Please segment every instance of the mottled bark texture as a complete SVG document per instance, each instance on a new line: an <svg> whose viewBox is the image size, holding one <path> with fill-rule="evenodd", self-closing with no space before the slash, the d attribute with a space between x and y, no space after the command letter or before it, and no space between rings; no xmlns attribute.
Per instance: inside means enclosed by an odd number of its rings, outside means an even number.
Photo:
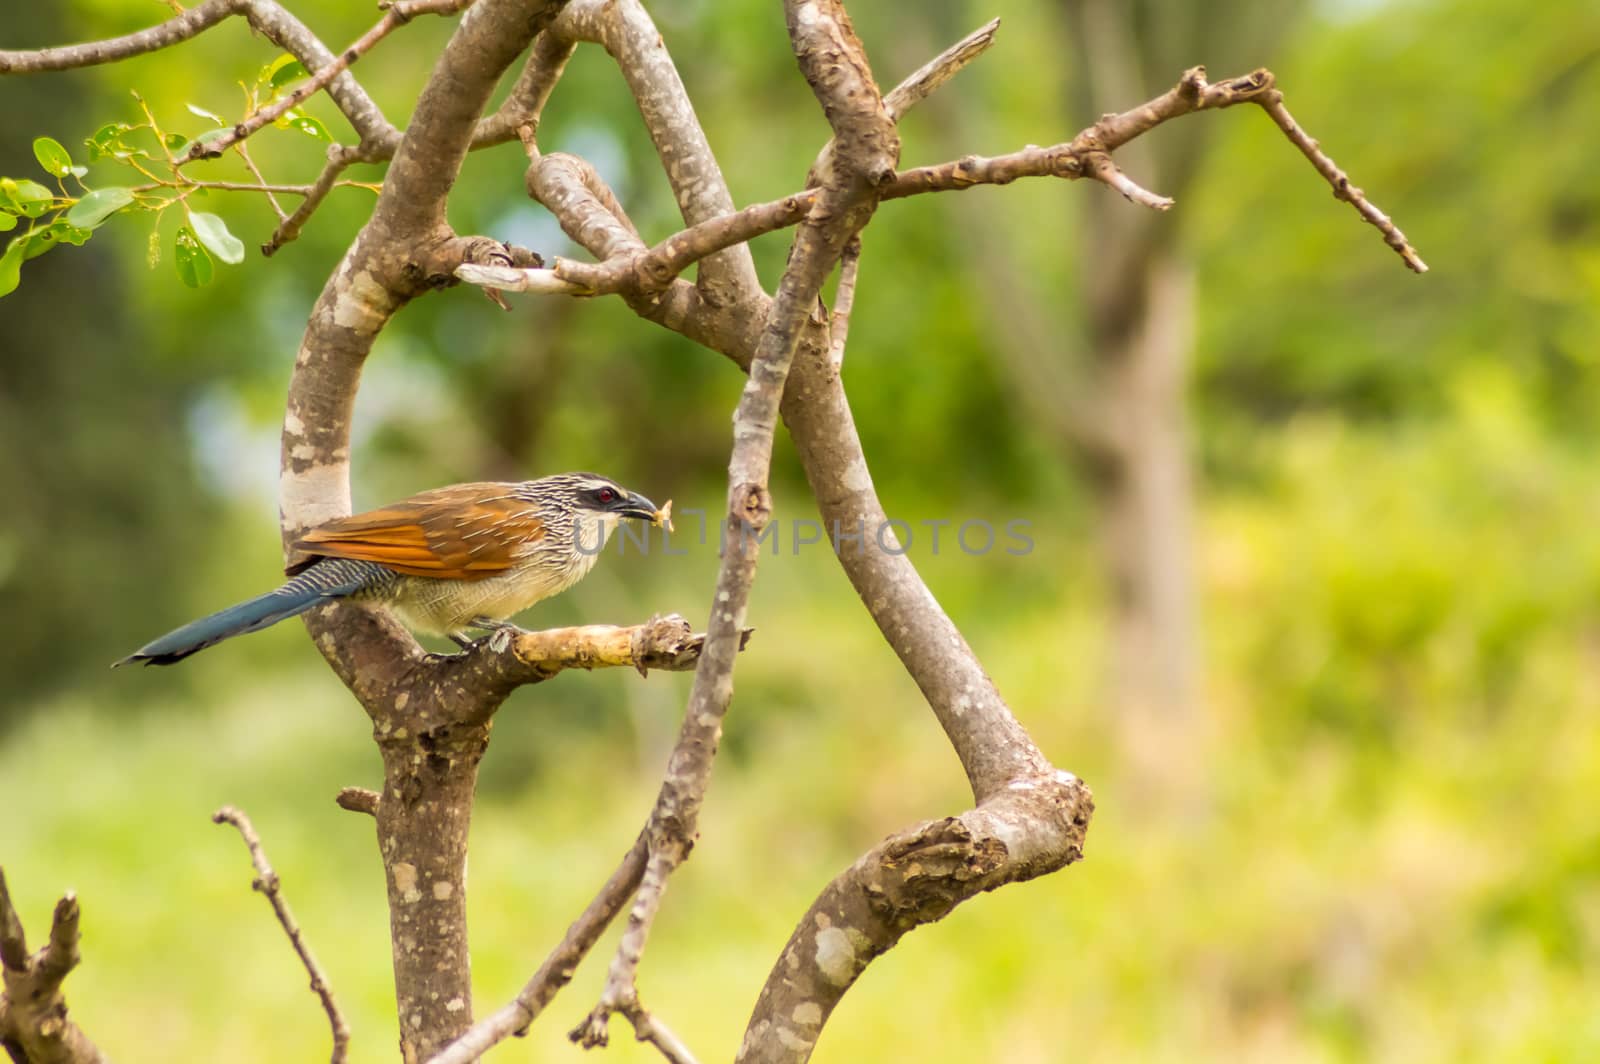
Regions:
<svg viewBox="0 0 1600 1064"><path fill-rule="evenodd" d="M75 896L69 892L58 902L54 910L47 943L36 952L28 952L23 925L13 905L4 875L0 868L0 992L0 1044L16 1064L103 1064L105 1058L82 1030L70 1019L61 984L79 962L79 910Z"/></svg>

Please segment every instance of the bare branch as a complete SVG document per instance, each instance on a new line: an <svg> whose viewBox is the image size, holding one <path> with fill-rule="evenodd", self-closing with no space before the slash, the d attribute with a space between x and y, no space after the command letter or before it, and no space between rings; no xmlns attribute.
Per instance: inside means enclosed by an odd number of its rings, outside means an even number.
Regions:
<svg viewBox="0 0 1600 1064"><path fill-rule="evenodd" d="M1083 168L1089 176L1104 183L1120 193L1131 202L1165 212L1175 204L1173 199L1150 192L1129 178L1113 161L1108 153L1090 150L1082 159Z"/></svg>
<svg viewBox="0 0 1600 1064"><path fill-rule="evenodd" d="M180 166L199 158L213 158L278 118L327 86L391 32L419 14L428 13L444 15L453 14L470 5L474 0L395 0L377 23L335 58L314 72L313 76L282 97L249 116L215 139L202 142L197 139L175 163Z"/></svg>
<svg viewBox="0 0 1600 1064"><path fill-rule="evenodd" d="M332 1035L331 1064L340 1064L346 1059L350 1034L349 1028L338 1007L325 973L316 960L282 894L279 878L268 862L259 837L246 814L233 806L225 806L212 815L212 821L218 824L231 824L237 829L246 845L256 874L251 887L266 897L291 944L310 978L310 988L318 996L329 1021Z"/></svg>
<svg viewBox="0 0 1600 1064"><path fill-rule="evenodd" d="M1000 18L995 18L950 46L904 79L883 98L883 104L890 117L897 120L913 107L941 87L993 44L1001 22Z"/></svg>
<svg viewBox="0 0 1600 1064"><path fill-rule="evenodd" d="M638 887L644 872L647 853L647 833L642 831L613 874L515 999L475 1025L427 1064L469 1064L504 1039L525 1030L572 977L578 964L589 952Z"/></svg>
<svg viewBox="0 0 1600 1064"><path fill-rule="evenodd" d="M1363 196L1287 115L1267 70L1208 86L1203 68L1193 68L1174 89L1121 115L1108 115L1069 142L1046 147L1033 146L999 157L967 156L950 162L900 172L880 191L883 199L968 188L982 184L1006 184L1021 177L1095 178L1135 203L1165 212L1175 201L1142 188L1113 162L1110 152L1163 122L1197 110L1217 109L1252 101L1264 107L1329 180L1338 197L1352 203L1405 259L1426 269L1394 224ZM724 249L798 222L816 202L816 189L711 218L687 228L648 250L619 234L598 244L583 231L588 226L606 227L624 214L588 163L568 157L562 165L581 169L584 187L609 198L596 205L572 203L574 184L540 165L554 163L554 155L536 163L529 173L536 197L556 214L572 238L597 253L603 261L592 264L558 258L549 269L518 271L470 267L456 273L461 280L499 290L581 297L618 293L635 296L660 292L693 263ZM908 78L886 101L898 94L900 107L910 107L944 80L927 77L925 71L939 69L937 59ZM983 50L962 44L985 42L995 26L990 24L944 54L970 58ZM832 141L816 165L831 159Z"/></svg>
<svg viewBox="0 0 1600 1064"><path fill-rule="evenodd" d="M671 1064L696 1064L695 1058L687 1046L656 1017L642 1008L635 997L616 1005L614 1011L628 1019L634 1029L637 1041L654 1045ZM608 1044L607 1026L609 1011L604 1012L597 1006L596 1010L569 1034L569 1039L585 1048L603 1047Z"/></svg>
<svg viewBox="0 0 1600 1064"><path fill-rule="evenodd" d="M834 162L816 203L798 231L778 292L751 362L750 376L734 415L734 445L729 465L728 526L730 539L724 550L704 648L680 733L647 827L650 857L598 1004L577 1032L589 1043L602 1037L610 1013L639 1007L635 976L668 879L690 852L731 692L738 632L745 616L759 556L758 537L773 513L768 481L778 411L794 356L825 278L850 238L869 220L876 203L876 190L892 177L899 146L860 42L838 0L786 0L786 21L795 55L834 132L837 143Z"/></svg>
<svg viewBox="0 0 1600 1064"><path fill-rule="evenodd" d="M376 817L381 797L379 792L357 787L341 788L336 797L336 804L348 811L362 813Z"/></svg>
<svg viewBox="0 0 1600 1064"><path fill-rule="evenodd" d="M58 71L113 62L165 48L190 39L226 18L241 13L244 6L239 0L204 0L206 1L159 25L121 37L69 46L52 47L30 51L0 51L0 75Z"/></svg>
<svg viewBox="0 0 1600 1064"><path fill-rule="evenodd" d="M32 955L28 953L23 926L11 899L3 872L0 868L0 989L0 1046L14 1059L32 1064L105 1064L104 1055L70 1017L61 987L66 977L79 964L79 910L74 893L68 892L55 905L47 944Z"/></svg>
<svg viewBox="0 0 1600 1064"><path fill-rule="evenodd" d="M165 48L191 38L232 15L245 16L252 29L297 58L312 75L335 63L335 57L309 29L275 0L208 0L200 5L150 29L114 39L71 46L23 52L0 52L0 74L59 70L106 63ZM386 153L392 152L400 136L375 103L348 72L340 68L327 86L329 95L366 145Z"/></svg>
<svg viewBox="0 0 1600 1064"><path fill-rule="evenodd" d="M858 278L861 249L861 239L859 233L846 244L842 253L840 277L830 323L830 342L828 362L834 372L838 372L844 358L850 321Z"/></svg>
<svg viewBox="0 0 1600 1064"><path fill-rule="evenodd" d="M571 0L551 31L566 40L599 43L614 57L637 103L685 222L691 226L736 210L719 166L661 36L639 0ZM761 292L748 246L735 245L707 258L699 270L696 285L715 306L730 306Z"/></svg>
<svg viewBox="0 0 1600 1064"><path fill-rule="evenodd" d="M307 220L320 206L332 189L341 183L339 179L346 168L363 157L361 148L335 144L328 147L326 165L314 184L310 186L302 202L288 218L284 219L261 249L263 255L269 257L287 243L297 238Z"/></svg>
<svg viewBox="0 0 1600 1064"><path fill-rule="evenodd" d="M590 296L625 292L647 294L661 290L692 264L718 251L798 222L816 201L816 191L812 190L715 218L689 228L646 250L641 244L616 252L599 263L585 263L558 257L551 268L517 271L464 267L456 272L460 280L506 291ZM614 216L601 200L598 211L577 212L569 205L558 211L558 218L589 218L587 224L607 225Z"/></svg>
<svg viewBox="0 0 1600 1064"><path fill-rule="evenodd" d="M474 135L473 146L478 147L505 142L518 137L526 127L526 140L531 142L536 134L543 109L575 49L575 44L547 30L536 38L522 72L505 100L496 112L480 121Z"/></svg>
<svg viewBox="0 0 1600 1064"><path fill-rule="evenodd" d="M922 823L882 841L829 884L800 921L763 987L736 1059L741 1064L805 1064L831 1012L868 964L916 927L942 919L960 903L1001 886L1047 874L1079 859L1093 805L1089 790L1067 772L1014 781L1005 793L958 817Z"/></svg>
<svg viewBox="0 0 1600 1064"><path fill-rule="evenodd" d="M454 719L470 722L488 718L510 692L520 686L540 683L570 669L633 667L645 676L649 670L686 671L696 668L706 637L692 632L688 620L674 614L654 617L644 624L626 627L595 625L537 631L503 630L478 642L469 652L433 660L437 672L429 679L443 692L441 706ZM746 646L753 629L745 628L740 631L739 650Z"/></svg>
<svg viewBox="0 0 1600 1064"><path fill-rule="evenodd" d="M1427 272L1427 265L1409 244L1403 233L1387 215L1366 199L1362 190L1351 183L1345 173L1321 150L1318 142L1306 134L1291 116L1284 105L1281 91L1274 88L1257 101L1288 138L1307 158L1332 187L1335 197L1351 204L1367 222L1379 229L1388 245L1400 255L1410 269L1419 274Z"/></svg>

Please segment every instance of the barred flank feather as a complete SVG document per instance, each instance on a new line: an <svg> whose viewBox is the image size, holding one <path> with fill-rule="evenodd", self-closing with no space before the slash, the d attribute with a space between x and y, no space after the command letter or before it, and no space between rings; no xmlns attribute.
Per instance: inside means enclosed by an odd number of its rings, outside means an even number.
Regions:
<svg viewBox="0 0 1600 1064"><path fill-rule="evenodd" d="M371 562L330 558L317 562L275 590L187 624L153 641L116 663L114 667L140 662L150 665L169 665L230 637L256 631L303 612L327 600L385 590L398 579L395 573Z"/></svg>

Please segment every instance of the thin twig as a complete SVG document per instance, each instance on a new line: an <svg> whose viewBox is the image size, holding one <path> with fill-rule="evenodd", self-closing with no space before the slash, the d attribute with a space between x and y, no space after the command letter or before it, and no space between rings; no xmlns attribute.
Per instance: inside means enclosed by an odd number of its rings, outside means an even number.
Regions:
<svg viewBox="0 0 1600 1064"><path fill-rule="evenodd" d="M234 14L244 17L254 31L297 58L308 71L317 72L337 62L334 55L304 24L275 0L209 0L154 27L113 39L27 51L0 51L0 74L54 71L107 63L163 49L190 39ZM329 95L365 144L385 157L393 153L400 135L357 81L341 66L326 84Z"/></svg>
<svg viewBox="0 0 1600 1064"><path fill-rule="evenodd" d="M256 875L251 887L266 896L279 922L310 977L310 987L317 994L330 1023L333 1044L331 1058L332 1064L340 1064L346 1059L350 1030L339 1009L325 974L314 957L282 894L279 878L268 862L260 839L246 814L234 806L224 806L211 816L214 823L233 825L239 832L248 849Z"/></svg>
<svg viewBox="0 0 1600 1064"><path fill-rule="evenodd" d="M846 347L849 326L857 284L861 251L861 238L858 232L846 245L841 256L841 271L830 323L830 338L829 361L836 373L842 365Z"/></svg>
<svg viewBox="0 0 1600 1064"><path fill-rule="evenodd" d="M572 978L577 966L633 895L645 870L648 838L643 830L610 878L568 930L563 939L512 1001L478 1022L427 1064L469 1064L507 1037L525 1031L554 997Z"/></svg>
<svg viewBox="0 0 1600 1064"><path fill-rule="evenodd" d="M265 176L249 154L247 145L241 142L235 146L235 149L258 184L263 186L267 184ZM279 203L276 192L266 191L266 197L280 224L287 222L288 216ZM311 188L305 185L307 194Z"/></svg>
<svg viewBox="0 0 1600 1064"><path fill-rule="evenodd" d="M338 178L351 164L363 157L361 148L335 144L329 147L324 168L296 210L280 224L260 250L268 258L284 245L297 237L308 219L320 206L332 189L343 183Z"/></svg>
<svg viewBox="0 0 1600 1064"><path fill-rule="evenodd" d="M1176 202L1171 198L1153 193L1133 181L1117 166L1108 153L1097 151L1085 153L1082 160L1083 168L1087 175L1111 187L1133 203L1161 211L1169 210Z"/></svg>
<svg viewBox="0 0 1600 1064"><path fill-rule="evenodd" d="M984 184L1003 185L1023 177L1096 178L1135 203L1164 212L1174 201L1144 189L1112 162L1111 151L1166 121L1195 111L1220 109L1246 102L1259 103L1332 185L1337 197L1351 203L1419 274L1427 269L1400 231L1288 116L1268 70L1207 85L1203 68L1193 68L1172 90L1122 114L1108 115L1067 142L1046 147L1032 146L999 157L968 156L940 164L901 171L880 192L884 200L928 193L961 190ZM754 206L689 227L649 249L631 248L595 264L557 258L552 267L532 270L466 266L456 272L462 281L500 290L578 296L660 291L691 265L709 255L800 221L816 202L815 188ZM906 93L906 107L917 98Z"/></svg>
<svg viewBox="0 0 1600 1064"><path fill-rule="evenodd" d="M199 158L215 158L224 151L280 117L329 84L395 29L422 13L452 14L471 4L474 0L398 0L389 5L383 17L369 30L311 77L277 100L242 120L218 138L204 142L196 140L176 163L180 166Z"/></svg>
<svg viewBox="0 0 1600 1064"><path fill-rule="evenodd" d="M1388 216L1368 200L1361 189L1352 184L1345 173L1320 148L1319 142L1307 135L1285 108L1281 91L1275 88L1258 101L1261 106L1295 146L1300 150L1332 187L1335 197L1351 204L1367 222L1379 229L1388 245L1400 255L1408 267L1418 274L1427 272L1427 265L1410 245L1403 233Z"/></svg>
<svg viewBox="0 0 1600 1064"><path fill-rule="evenodd" d="M1001 22L1000 18L995 18L950 46L905 78L883 97L884 108L893 119L898 120L909 110L941 87L993 44Z"/></svg>

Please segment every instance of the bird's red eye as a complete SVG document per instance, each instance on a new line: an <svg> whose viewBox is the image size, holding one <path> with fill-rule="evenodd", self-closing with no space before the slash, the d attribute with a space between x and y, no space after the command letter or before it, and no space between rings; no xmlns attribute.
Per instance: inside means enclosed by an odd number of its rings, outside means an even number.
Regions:
<svg viewBox="0 0 1600 1064"><path fill-rule="evenodd" d="M614 501L617 497L616 493L610 487L600 489L597 496L600 502L607 503Z"/></svg>

